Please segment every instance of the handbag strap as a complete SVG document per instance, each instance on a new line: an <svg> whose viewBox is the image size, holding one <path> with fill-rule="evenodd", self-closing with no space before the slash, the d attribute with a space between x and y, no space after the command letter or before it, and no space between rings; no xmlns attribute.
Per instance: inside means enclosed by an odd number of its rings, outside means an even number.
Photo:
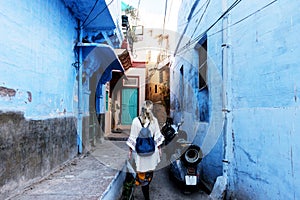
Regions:
<svg viewBox="0 0 300 200"><path fill-rule="evenodd" d="M144 125L141 120L139 116L138 118L143 128L144 127L145 129ZM150 126L150 122L149 122L146 128L148 128ZM152 138L154 139L154 133Z"/></svg>
<svg viewBox="0 0 300 200"><path fill-rule="evenodd" d="M138 118L143 128L144 127L145 129L144 125L141 120L139 116ZM150 123L150 121L147 126L147 129L149 127Z"/></svg>

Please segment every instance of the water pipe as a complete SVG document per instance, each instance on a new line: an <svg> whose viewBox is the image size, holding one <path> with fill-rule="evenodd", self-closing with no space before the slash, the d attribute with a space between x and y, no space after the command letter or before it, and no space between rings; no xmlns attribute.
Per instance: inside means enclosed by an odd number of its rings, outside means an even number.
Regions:
<svg viewBox="0 0 300 200"><path fill-rule="evenodd" d="M224 178L228 181L228 177L230 168L230 164L232 156L232 152L231 127L231 116L229 103L228 98L228 94L229 90L228 89L230 85L228 77L228 66L229 64L228 59L229 61L228 56L229 56L228 51L230 47L229 45L228 20L228 14L227 14L223 17L222 24L222 75L223 79L222 94L222 101L223 103L222 108L224 120L224 147L223 168L223 174ZM227 0L222 0L222 12L224 12L228 9L227 6Z"/></svg>
<svg viewBox="0 0 300 200"><path fill-rule="evenodd" d="M78 90L78 107L77 126L77 137L78 153L81 154L82 152L82 131L83 105L83 95L82 76L82 47L79 46L78 49ZM78 42L80 42L82 38L82 33L83 31L80 25L80 21L78 19L78 33L77 31L78 37Z"/></svg>

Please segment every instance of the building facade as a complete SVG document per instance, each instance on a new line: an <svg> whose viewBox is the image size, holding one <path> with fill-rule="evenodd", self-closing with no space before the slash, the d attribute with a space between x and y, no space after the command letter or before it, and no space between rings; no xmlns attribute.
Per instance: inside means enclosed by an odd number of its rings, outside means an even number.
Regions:
<svg viewBox="0 0 300 200"><path fill-rule="evenodd" d="M178 25L178 32L177 47L174 51L175 61L171 67L171 114L176 121L184 120L183 128L189 134L188 139L201 146L204 153L201 178L212 188L217 177L222 175L227 181L227 198L248 199L296 199L300 197L299 189L300 183L298 178L300 171L297 155L299 154L300 106L299 102L300 52L298 35L300 24L299 11L300 3L295 1L206 1L182 1Z"/></svg>
<svg viewBox="0 0 300 200"><path fill-rule="evenodd" d="M123 71L121 64L112 48L120 48L123 39L121 28L121 1L110 3L103 0L95 2L85 0L23 1L12 1L0 2L0 19L2 23L0 45L1 54L0 59L0 159L0 183L1 197L6 198L12 190L19 189L46 175L63 163L71 159L79 153L89 150L95 132L90 132L90 115L95 115L96 104L90 105L90 97L95 103L96 88L100 81L110 81L111 70ZM99 49L107 53L105 59L93 56L92 52L96 54Z"/></svg>

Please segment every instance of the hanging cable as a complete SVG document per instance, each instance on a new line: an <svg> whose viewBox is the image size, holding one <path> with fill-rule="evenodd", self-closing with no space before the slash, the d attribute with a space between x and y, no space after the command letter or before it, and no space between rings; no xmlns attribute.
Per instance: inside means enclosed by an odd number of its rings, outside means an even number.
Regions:
<svg viewBox="0 0 300 200"><path fill-rule="evenodd" d="M211 1L209 0L208 0L204 11L201 16L198 23L191 36L190 37L190 41L194 35L196 31L199 26L199 25L201 22L205 13L206 13L208 7Z"/></svg>
<svg viewBox="0 0 300 200"><path fill-rule="evenodd" d="M82 28L89 17L91 13L92 13L96 6L99 0L96 0L93 7L90 11L89 13L83 22L81 26Z"/></svg>
<svg viewBox="0 0 300 200"><path fill-rule="evenodd" d="M105 6L96 16L92 19L84 26L81 27L84 28L85 28L96 19L105 11L108 7L109 6L113 3L114 0L111 0L110 3Z"/></svg>
<svg viewBox="0 0 300 200"><path fill-rule="evenodd" d="M170 4L169 9L168 22L170 20L170 16L173 5L173 1L171 1L171 6Z"/></svg>
<svg viewBox="0 0 300 200"><path fill-rule="evenodd" d="M162 48L163 42L165 35L164 37L165 29L166 19L167 11L168 3L167 5L168 1L169 0L165 0L165 6L164 15L163 24L163 28L161 38L162 36L161 40L162 40L160 44L160 47L161 51L160 49L161 53L162 53L166 51L167 51L167 47L163 50Z"/></svg>
<svg viewBox="0 0 300 200"><path fill-rule="evenodd" d="M163 34L164 36L165 26L166 19L167 9L167 4L168 0L166 0L165 3L165 9L164 14L163 27Z"/></svg>
<svg viewBox="0 0 300 200"><path fill-rule="evenodd" d="M174 52L174 57L177 53L179 48L182 41L183 37L186 32L190 21L191 21L191 17L193 16L193 13L199 2L199 0L196 0L193 4L193 5L190 11L188 18L187 17L188 22L185 26L185 27L182 33L181 34L175 49Z"/></svg>
<svg viewBox="0 0 300 200"><path fill-rule="evenodd" d="M199 9L197 12L196 11L194 15L192 15L191 19L193 19L196 15L197 17L197 15L202 9L206 4L208 1L211 1L209 0L207 0ZM179 25L178 26L186 25L188 22L185 22Z"/></svg>
<svg viewBox="0 0 300 200"><path fill-rule="evenodd" d="M275 0L273 1L259 9L243 18L230 25L225 28L223 28L220 30L213 33L209 35L209 37L217 34L218 33L222 32L224 30L234 26L242 22L255 14L263 10L268 7L274 3L278 1L279 0Z"/></svg>
<svg viewBox="0 0 300 200"><path fill-rule="evenodd" d="M236 0L220 17L210 26L203 32L192 40L189 41L186 45L182 47L177 51L175 55L182 52L183 51L184 51L194 44L195 43L199 41L199 39L200 39L205 36L206 33L212 28L227 14L241 2L243 0Z"/></svg>

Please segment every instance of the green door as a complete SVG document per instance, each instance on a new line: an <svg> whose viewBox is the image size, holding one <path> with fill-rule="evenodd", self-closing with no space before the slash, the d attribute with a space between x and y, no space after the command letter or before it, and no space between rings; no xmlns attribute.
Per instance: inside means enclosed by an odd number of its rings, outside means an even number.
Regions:
<svg viewBox="0 0 300 200"><path fill-rule="evenodd" d="M122 107L121 120L121 124L124 125L130 125L132 122L133 118L137 116L138 114L138 89L136 88L124 88L122 91Z"/></svg>

